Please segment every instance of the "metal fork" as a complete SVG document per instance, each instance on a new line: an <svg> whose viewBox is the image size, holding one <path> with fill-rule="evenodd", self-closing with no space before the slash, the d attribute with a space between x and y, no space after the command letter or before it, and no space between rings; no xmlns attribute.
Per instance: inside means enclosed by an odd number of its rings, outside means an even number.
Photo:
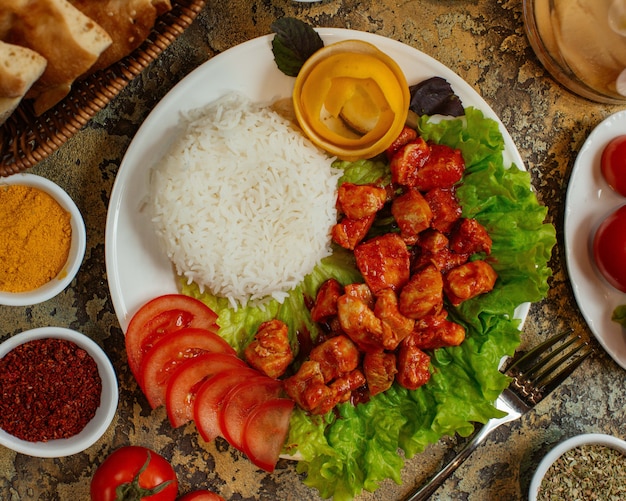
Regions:
<svg viewBox="0 0 626 501"><path fill-rule="evenodd" d="M593 352L593 348L579 335L566 331L550 338L524 354L523 352L518 353L504 365L501 371L512 378L511 383L498 398L495 405L500 410L507 413L504 417L491 419L475 433L473 437L448 464L425 484L407 496L404 501L423 501L429 498L445 481L495 429L504 424L518 419L543 399L571 374ZM558 347L554 345L563 341Z"/></svg>

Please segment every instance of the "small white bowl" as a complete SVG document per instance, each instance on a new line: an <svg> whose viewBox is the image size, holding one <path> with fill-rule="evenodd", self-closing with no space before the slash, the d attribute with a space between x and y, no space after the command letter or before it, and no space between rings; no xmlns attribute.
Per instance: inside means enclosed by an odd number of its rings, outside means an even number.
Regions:
<svg viewBox="0 0 626 501"><path fill-rule="evenodd" d="M37 304L48 300L60 293L69 285L76 275L83 261L86 245L86 231L84 221L78 208L69 195L60 187L53 182L41 176L23 173L18 173L5 178L0 178L0 186L7 185L22 185L35 187L49 194L72 216L70 221L72 233L70 248L67 262L57 276L47 283L36 289L30 291L15 293L0 291L0 304L11 306L25 306Z"/></svg>
<svg viewBox="0 0 626 501"><path fill-rule="evenodd" d="M72 341L85 350L96 362L102 383L102 390L100 404L94 416L81 432L71 437L43 442L32 442L20 439L0 429L0 444L17 452L35 457L48 458L56 458L72 455L83 451L95 443L105 432L111 423L116 412L119 398L117 378L113 367L108 357L98 344L83 334L73 330L59 327L44 327L34 329L17 334L0 344L0 359L19 345L35 339L51 338Z"/></svg>
<svg viewBox="0 0 626 501"><path fill-rule="evenodd" d="M578 435L566 440L555 447L546 455L540 463L531 481L529 492L529 501L537 501L540 487L548 470L556 460L568 451L584 445L602 445L620 451L626 455L626 441L609 435L596 433Z"/></svg>

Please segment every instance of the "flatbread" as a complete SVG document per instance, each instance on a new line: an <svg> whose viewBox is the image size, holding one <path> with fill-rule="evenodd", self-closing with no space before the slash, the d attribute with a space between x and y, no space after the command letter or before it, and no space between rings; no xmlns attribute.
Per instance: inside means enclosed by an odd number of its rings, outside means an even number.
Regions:
<svg viewBox="0 0 626 501"><path fill-rule="evenodd" d="M0 0L0 41L12 49L10 55L6 46L0 54L0 124L4 122L23 97L34 99L34 110L36 115L40 115L60 102L70 91L73 83L81 77L107 67L131 53L148 37L158 17L172 9L171 0ZM25 49L16 52L15 46Z"/></svg>
<svg viewBox="0 0 626 501"><path fill-rule="evenodd" d="M19 104L22 98L43 73L47 65L46 59L37 53L30 49L0 41L0 124L4 123Z"/></svg>
<svg viewBox="0 0 626 501"><path fill-rule="evenodd" d="M14 12L14 21L3 38L6 42L29 48L42 55L48 62L46 69L40 79L33 84L26 97L33 98L35 113L40 115L63 99L70 91L72 83L93 65L105 49L111 45L112 39L104 29L65 0L27 0L23 1L7 0L0 0L0 12Z"/></svg>
<svg viewBox="0 0 626 501"><path fill-rule="evenodd" d="M69 0L74 6L101 26L113 40L111 46L103 52L95 64L90 68L90 72L105 68L125 57L138 47L149 35L159 15L172 8L168 0Z"/></svg>

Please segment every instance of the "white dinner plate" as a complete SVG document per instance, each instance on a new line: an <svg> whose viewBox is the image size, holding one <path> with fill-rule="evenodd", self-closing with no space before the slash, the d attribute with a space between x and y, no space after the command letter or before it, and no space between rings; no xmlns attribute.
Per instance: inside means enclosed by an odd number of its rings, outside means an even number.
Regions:
<svg viewBox="0 0 626 501"><path fill-rule="evenodd" d="M626 369L626 334L621 326L610 319L615 306L626 303L626 295L611 286L601 275L594 262L592 247L595 231L604 218L620 206L626 204L626 199L611 189L601 174L600 163L602 152L610 140L619 135L626 134L626 111L622 111L609 116L594 129L585 142L576 159L570 179L566 197L565 222L564 228L567 266L575 297L579 307L590 329L606 351L621 367Z"/></svg>
<svg viewBox="0 0 626 501"><path fill-rule="evenodd" d="M109 286L115 311L124 332L130 319L142 304L159 295L178 292L176 275L166 255L160 249L145 209L150 169L166 150L178 127L181 113L206 105L230 91L241 92L253 101L266 102L290 96L295 79L285 75L277 69L271 48L272 35L267 35L238 45L212 58L185 77L158 104L143 123L130 145L120 166L111 195L106 224L106 263ZM410 85L436 75L442 77L450 83L465 107L473 106L498 123L505 140L504 165L512 163L524 170L524 163L513 141L495 113L470 85L448 68L426 54L399 42L369 33L343 29L321 28L317 30L326 44L348 39L357 39L370 42L393 58L403 70ZM517 309L516 316L523 319L527 316L529 304Z"/></svg>

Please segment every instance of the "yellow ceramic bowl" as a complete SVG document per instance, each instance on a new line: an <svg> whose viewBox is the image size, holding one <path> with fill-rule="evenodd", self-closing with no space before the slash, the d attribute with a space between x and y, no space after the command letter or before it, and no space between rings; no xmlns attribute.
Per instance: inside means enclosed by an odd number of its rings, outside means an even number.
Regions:
<svg viewBox="0 0 626 501"><path fill-rule="evenodd" d="M297 76L293 93L294 109L299 125L312 142L329 153L345 160L354 160L373 157L385 151L399 135L405 123L410 103L410 94L406 79L401 69L393 59L368 42L357 40L347 40L328 45L314 53L305 63Z"/></svg>

